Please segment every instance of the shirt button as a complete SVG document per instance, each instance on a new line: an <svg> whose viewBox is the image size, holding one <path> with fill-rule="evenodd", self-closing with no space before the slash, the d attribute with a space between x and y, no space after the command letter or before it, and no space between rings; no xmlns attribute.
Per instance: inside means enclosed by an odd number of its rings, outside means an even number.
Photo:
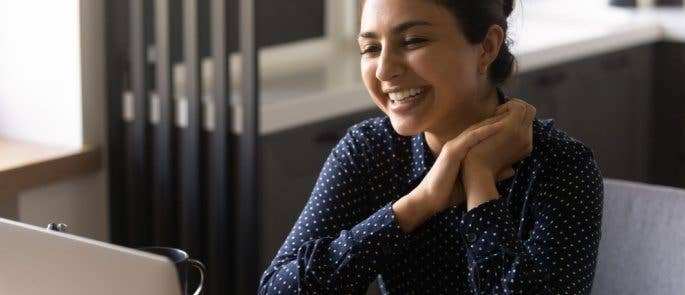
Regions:
<svg viewBox="0 0 685 295"><path fill-rule="evenodd" d="M475 234L471 233L467 233L465 236L467 242L469 243L473 243L477 240L477 236Z"/></svg>

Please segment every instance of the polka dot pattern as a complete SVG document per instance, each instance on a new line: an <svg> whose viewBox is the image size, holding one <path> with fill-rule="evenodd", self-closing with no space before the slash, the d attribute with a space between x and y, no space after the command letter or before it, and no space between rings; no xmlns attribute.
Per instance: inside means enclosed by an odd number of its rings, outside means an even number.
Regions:
<svg viewBox="0 0 685 295"><path fill-rule="evenodd" d="M259 294L362 294L377 277L383 294L588 294L591 288L600 238L603 192L601 175L590 149L553 126L553 120L534 120L533 151L530 156L514 165L515 177L496 183L501 198L483 204L466 213L465 203L449 208L434 216L411 233L402 232L392 211L392 204L415 188L435 161L422 133L407 138L394 133L387 116L367 120L351 127L327 158L308 201L289 234L270 265L260 279Z"/></svg>

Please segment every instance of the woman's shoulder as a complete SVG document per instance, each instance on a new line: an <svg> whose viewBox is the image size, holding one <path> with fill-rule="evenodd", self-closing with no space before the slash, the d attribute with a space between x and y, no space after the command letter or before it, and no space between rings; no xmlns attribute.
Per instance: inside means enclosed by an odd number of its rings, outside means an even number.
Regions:
<svg viewBox="0 0 685 295"><path fill-rule="evenodd" d="M345 133L339 141L338 144L334 150L341 151L348 153L357 157L365 157L369 155L369 153L381 143L386 142L391 133L392 128L387 117L372 117L364 120L353 125L348 128Z"/></svg>
<svg viewBox="0 0 685 295"><path fill-rule="evenodd" d="M554 119L535 119L533 123L533 151L532 155L544 163L558 166L559 163L582 162L591 162L594 166L594 154L591 148L578 139L569 134L563 130L556 127Z"/></svg>
<svg viewBox="0 0 685 295"><path fill-rule="evenodd" d="M599 167L594 157L592 149L582 142L566 132L554 126L555 122L551 119L543 120L535 119L534 124L534 148L532 166L537 175L534 179L539 186L534 195L541 206L545 205L548 209L550 204L566 204L564 208L578 208L573 205L590 206L594 203L593 210L601 215L601 204L603 196L603 178ZM598 218L596 214L591 218Z"/></svg>
<svg viewBox="0 0 685 295"><path fill-rule="evenodd" d="M392 153L396 157L404 157L410 154L412 144L420 143L420 135L408 136L403 136L396 133L391 124L389 117L385 116L379 116L366 119L349 127L342 141L352 150L357 154L367 158L390 157Z"/></svg>
<svg viewBox="0 0 685 295"><path fill-rule="evenodd" d="M355 124L348 128L348 132L355 137L363 137L369 139L383 138L386 137L391 136L394 131L390 122L388 116L379 116L375 117L369 118Z"/></svg>
<svg viewBox="0 0 685 295"><path fill-rule="evenodd" d="M391 144L399 140L409 140L413 137L406 136L402 136L396 133L392 126L388 116L380 116L369 118L355 124L348 128L346 135L357 141L368 143L373 143L373 146L378 147L384 145Z"/></svg>

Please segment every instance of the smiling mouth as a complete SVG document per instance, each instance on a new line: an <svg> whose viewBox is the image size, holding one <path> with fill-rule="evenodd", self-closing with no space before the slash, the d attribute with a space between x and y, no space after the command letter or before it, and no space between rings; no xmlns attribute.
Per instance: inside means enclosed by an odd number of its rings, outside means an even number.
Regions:
<svg viewBox="0 0 685 295"><path fill-rule="evenodd" d="M392 104L403 104L412 101L421 96L428 90L428 87L422 87L418 88L414 88L403 91L395 92L388 93L388 97Z"/></svg>

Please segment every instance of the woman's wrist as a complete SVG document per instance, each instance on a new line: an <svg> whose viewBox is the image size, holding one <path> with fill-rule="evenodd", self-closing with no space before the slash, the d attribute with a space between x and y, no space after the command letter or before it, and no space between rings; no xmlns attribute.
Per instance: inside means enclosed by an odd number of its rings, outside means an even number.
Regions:
<svg viewBox="0 0 685 295"><path fill-rule="evenodd" d="M467 212L486 202L499 198L499 193L496 186L496 176L491 169L481 165L465 164L462 177L467 203Z"/></svg>
<svg viewBox="0 0 685 295"><path fill-rule="evenodd" d="M412 232L417 227L422 224L434 214L433 210L422 194L418 190L414 190L401 198L392 205L392 209L395 215L396 219L402 230L406 233Z"/></svg>

